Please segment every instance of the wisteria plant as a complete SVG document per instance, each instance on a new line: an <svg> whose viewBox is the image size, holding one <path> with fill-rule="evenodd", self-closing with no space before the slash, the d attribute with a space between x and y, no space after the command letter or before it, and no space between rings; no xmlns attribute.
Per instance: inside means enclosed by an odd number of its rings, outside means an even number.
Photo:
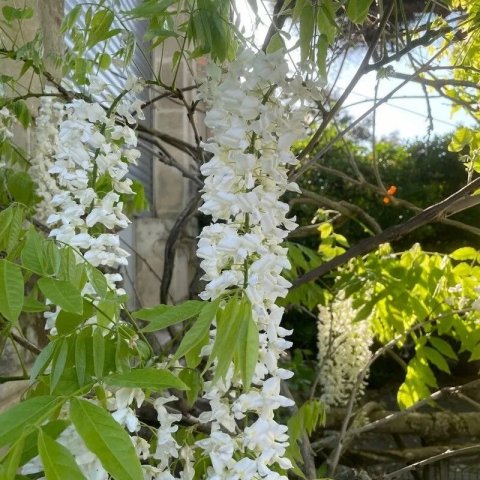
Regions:
<svg viewBox="0 0 480 480"><path fill-rule="evenodd" d="M458 359L446 336L475 358L480 357L477 339L479 266L477 250L467 247L446 256L424 253L418 245L397 257L384 243L437 218L428 209L395 231L383 230L353 250L328 218L316 227L320 242L318 253L300 244L289 244L297 224L288 201L306 193L295 181L352 128L325 135L355 83L333 102L328 81L342 29L371 22L378 28L353 83L371 68L388 77L383 67L396 59L396 54L379 58L381 36L387 35L393 9L370 0L277 2L273 23L263 47L239 34L240 27L230 20L239 2L146 0L130 11L118 13L107 1L76 6L63 18L62 31L68 39L52 65L39 35L25 43L7 33L35 16L31 7L3 6L1 16L0 57L21 66L19 76L0 75L0 349L14 348L23 372L17 377L0 377L0 382L29 381L21 400L0 415L0 480L30 478L108 480L260 480L313 479L335 474L358 400L362 397L371 364L387 351L412 341L413 350L398 397L399 406L407 409L431 396L437 385L433 369L449 371L448 361ZM201 213L206 221L198 236L197 256L202 270L202 289L185 302L130 311L121 268L128 264L129 253L121 247L120 232L130 225L132 212L143 207L141 187L129 178L129 169L140 160L138 129L149 103L141 93L149 87L184 103L190 120L199 104L204 109L208 138L196 137L200 163L194 181L201 184ZM179 43L172 62L173 76L201 56L203 68L195 77L195 99L190 107L177 84L165 84L155 72L145 80L130 73L136 39L123 22L128 18L148 18L147 38L156 48L168 39ZM295 364L290 353L292 331L282 323L285 310L293 306L313 317L318 330L316 379L312 380L310 394L296 399L289 387ZM461 209L460 200L476 204L478 137L475 129L460 129L451 144L452 151L468 148L469 184L434 210L439 217ZM330 449L325 461L317 461L309 437L326 419L325 414L334 407L345 407L343 426L335 441L317 447ZM442 38L445 43L431 61L462 40L441 16L429 24L429 42ZM32 322L40 323L48 338L43 349L33 344L25 333ZM183 334L160 347L152 338L165 329ZM398 201L381 182L369 187L389 203ZM469 33L477 11L460 4ZM291 35L282 29L287 18L297 29L298 44L290 45ZM105 74L114 63L122 77L110 86ZM341 266L325 285L306 283ZM326 206L343 213L352 207L341 201ZM37 90L21 80L26 73L39 82ZM22 149L19 140L28 131L30 146ZM305 145L299 155L293 154L293 144ZM248 1L253 10L262 2ZM360 185L368 184L359 171ZM374 340L382 345L374 352Z"/></svg>

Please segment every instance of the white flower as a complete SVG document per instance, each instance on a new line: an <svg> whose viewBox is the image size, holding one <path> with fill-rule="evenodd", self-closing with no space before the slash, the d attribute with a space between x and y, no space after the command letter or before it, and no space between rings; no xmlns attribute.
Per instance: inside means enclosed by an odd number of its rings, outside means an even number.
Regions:
<svg viewBox="0 0 480 480"><path fill-rule="evenodd" d="M209 437L203 440L197 441L196 444L204 450L210 457L214 471L218 474L222 475L231 462L236 446L231 436L225 433L218 431L216 431L211 433Z"/></svg>
<svg viewBox="0 0 480 480"><path fill-rule="evenodd" d="M112 417L121 425L126 427L129 431L133 433L138 431L140 427L139 421L135 413L132 409L127 407L128 408L123 408L116 411L112 413Z"/></svg>

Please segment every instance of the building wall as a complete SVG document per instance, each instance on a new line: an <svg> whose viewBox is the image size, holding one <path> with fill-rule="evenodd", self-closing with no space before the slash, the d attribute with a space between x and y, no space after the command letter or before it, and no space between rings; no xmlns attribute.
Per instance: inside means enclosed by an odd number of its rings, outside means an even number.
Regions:
<svg viewBox="0 0 480 480"><path fill-rule="evenodd" d="M175 168L154 160L153 168L154 184L154 199L155 217L136 219L136 247L139 254L146 259L155 272L162 274L164 266L164 251L168 236L179 215L197 193L197 188L192 181L187 179ZM188 297L190 284L196 271L196 258L195 253L198 230L196 220L190 220L177 242L172 281L170 291L169 302L180 302ZM165 98L155 103L153 109L153 128L162 132L179 138L191 144L195 144L195 136L187 116L186 107L171 99ZM151 306L160 303L160 282L143 260L137 259L137 286L142 306ZM168 83L173 79L172 56L178 45L167 41L162 50L158 49L153 53L153 67L156 72L160 72L162 81ZM181 88L194 84L192 73L196 74L197 64L186 65L182 60L176 79L176 87ZM186 154L172 147L166 147L169 152L183 167L194 171L193 160ZM205 129L202 113L198 113L195 119L199 135L205 139ZM193 100L195 92L185 92L187 104Z"/></svg>

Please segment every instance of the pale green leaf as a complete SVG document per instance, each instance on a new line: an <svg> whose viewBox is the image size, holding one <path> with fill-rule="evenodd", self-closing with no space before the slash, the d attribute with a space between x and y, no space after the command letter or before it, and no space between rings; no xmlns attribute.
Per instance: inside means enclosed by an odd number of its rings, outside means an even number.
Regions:
<svg viewBox="0 0 480 480"><path fill-rule="evenodd" d="M37 439L38 435L38 429L33 431L33 432L26 436L22 452L21 465L23 465L30 460L35 457L38 453L38 443ZM41 426L42 431L51 438L56 439L70 424L70 422L65 420L54 420L50 422Z"/></svg>
<svg viewBox="0 0 480 480"><path fill-rule="evenodd" d="M204 305L197 318L191 327L184 336L173 358L178 360L200 344L208 341L208 334L211 324L214 319L220 303L220 299L216 299L215 301L206 303L204 301Z"/></svg>
<svg viewBox="0 0 480 480"><path fill-rule="evenodd" d="M48 366L55 352L56 345L59 340L53 340L46 345L42 350L35 360L30 372L30 381L33 382L39 375L43 373Z"/></svg>
<svg viewBox="0 0 480 480"><path fill-rule="evenodd" d="M38 450L44 470L45 476L47 480L86 480L79 468L73 456L68 449L51 438L40 430L38 434Z"/></svg>
<svg viewBox="0 0 480 480"><path fill-rule="evenodd" d="M450 374L450 369L447 362L440 352L430 347L426 346L422 348L426 357L430 363L434 365L439 369L446 373Z"/></svg>
<svg viewBox="0 0 480 480"><path fill-rule="evenodd" d="M43 294L53 303L57 305L62 309L68 312L79 314L83 313L83 301L80 292L69 282L60 280L56 280L52 278L42 278L38 281L38 285Z"/></svg>
<svg viewBox="0 0 480 480"><path fill-rule="evenodd" d="M374 0L349 0L346 12L348 17L353 23L362 24L366 19L371 5Z"/></svg>
<svg viewBox="0 0 480 480"><path fill-rule="evenodd" d="M196 370L192 368L184 368L179 372L179 377L184 383L188 389L186 392L187 402L190 408L194 405L203 386L203 382L200 373Z"/></svg>
<svg viewBox="0 0 480 480"><path fill-rule="evenodd" d="M470 260L474 260L477 258L478 252L477 250L472 247L463 247L454 251L449 255L452 259L460 261Z"/></svg>
<svg viewBox="0 0 480 480"><path fill-rule="evenodd" d="M310 2L306 2L301 12L300 17L300 45L301 61L305 62L309 59L312 45L312 40L314 32L315 22L316 21L315 16L314 8Z"/></svg>
<svg viewBox="0 0 480 480"><path fill-rule="evenodd" d="M81 386L84 384L86 375L87 350L86 343L86 330L82 330L76 337L75 342L75 368L79 385Z"/></svg>
<svg viewBox="0 0 480 480"><path fill-rule="evenodd" d="M271 38L266 49L267 53L272 53L284 48L285 48L285 43L280 33L279 32L275 32L273 36Z"/></svg>
<svg viewBox="0 0 480 480"><path fill-rule="evenodd" d="M23 307L24 301L24 280L20 267L5 260L0 260L0 313L8 320L13 323L17 321Z"/></svg>
<svg viewBox="0 0 480 480"><path fill-rule="evenodd" d="M450 344L446 341L440 338L436 337L429 337L429 342L444 356L450 358L450 359L455 360L458 358L457 355Z"/></svg>
<svg viewBox="0 0 480 480"><path fill-rule="evenodd" d="M72 398L70 402L70 418L80 436L89 450L97 456L105 469L116 480L138 480L143 478L142 469L134 447L128 434L113 418L110 413L98 406L84 399Z"/></svg>
<svg viewBox="0 0 480 480"><path fill-rule="evenodd" d="M31 230L27 233L24 248L22 249L21 256L22 265L26 268L41 275L46 274L46 260L44 250L44 238L34 230Z"/></svg>
<svg viewBox="0 0 480 480"><path fill-rule="evenodd" d="M208 362L209 365L216 357L218 360L218 364L215 370L214 378L214 382L225 377L229 368L239 340L239 333L242 322L252 313L250 312L251 306L247 299L243 298L240 300L234 296L229 301L222 312L217 317L217 332L214 344Z"/></svg>
<svg viewBox="0 0 480 480"><path fill-rule="evenodd" d="M58 398L50 396L41 396L31 398L14 406L0 414L0 447L14 441L25 433L25 429L29 428L33 428L33 426L43 422L54 409L58 406L60 402Z"/></svg>
<svg viewBox="0 0 480 480"><path fill-rule="evenodd" d="M66 339L62 338L56 346L55 351L52 362L52 371L50 381L50 392L53 392L59 381L64 371L66 363L68 352L68 343Z"/></svg>
<svg viewBox="0 0 480 480"><path fill-rule="evenodd" d="M95 375L97 379L102 379L103 375L105 360L105 340L103 336L102 329L96 328L93 333L93 353L94 369Z"/></svg>
<svg viewBox="0 0 480 480"><path fill-rule="evenodd" d="M87 275L89 280L99 297L104 298L107 294L108 288L107 281L104 274L96 268L91 266L87 266Z"/></svg>
<svg viewBox="0 0 480 480"><path fill-rule="evenodd" d="M189 319L199 314L206 302L191 300L182 304L174 306L168 305L161 305L152 308L140 310L134 313L134 317L141 320L149 321L151 323L141 330L145 332L151 332L161 330L168 327Z"/></svg>
<svg viewBox="0 0 480 480"><path fill-rule="evenodd" d="M449 151L456 152L460 152L468 145L472 142L473 138L473 133L471 129L466 127L461 127L456 130L450 143L448 147Z"/></svg>
<svg viewBox="0 0 480 480"><path fill-rule="evenodd" d="M21 437L14 445L3 460L1 465L5 468L3 475L0 470L0 480L8 480L16 478L16 472L20 464L24 447L25 442L25 438Z"/></svg>
<svg viewBox="0 0 480 480"><path fill-rule="evenodd" d="M238 367L240 371L243 384L245 390L248 391L253 377L259 354L259 333L258 328L250 312L245 310L246 314L245 318L240 319L241 323L237 348Z"/></svg>
<svg viewBox="0 0 480 480"><path fill-rule="evenodd" d="M43 303L30 296L26 296L24 299L24 303L22 309L22 311L30 313L44 312L50 308Z"/></svg>
<svg viewBox="0 0 480 480"><path fill-rule="evenodd" d="M115 374L104 377L103 381L108 385L131 388L136 388L153 389L158 390L168 388L174 388L180 390L187 390L188 388L180 379L168 370L151 368L142 368L129 371L128 372Z"/></svg>

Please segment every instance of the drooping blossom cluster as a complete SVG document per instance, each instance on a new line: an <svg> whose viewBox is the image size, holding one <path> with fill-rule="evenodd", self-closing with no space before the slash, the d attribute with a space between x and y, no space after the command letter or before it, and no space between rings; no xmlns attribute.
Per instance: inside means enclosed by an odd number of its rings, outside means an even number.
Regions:
<svg viewBox="0 0 480 480"><path fill-rule="evenodd" d="M4 141L9 139L13 137L13 133L11 129L14 118L10 111L6 107L0 108L0 141Z"/></svg>
<svg viewBox="0 0 480 480"><path fill-rule="evenodd" d="M131 77L126 83L124 93L116 99L109 98L96 102L75 99L65 104L47 97L42 100L36 123L36 135L34 155L30 172L36 183L41 207L36 214L52 228L50 235L65 244L75 247L89 263L95 266L116 268L127 263L127 252L120 248L118 230L127 226L129 222L123 212L119 194L132 193L131 180L126 177L129 165L136 162L140 154L136 148L137 138L131 126L138 118L142 119L141 101L134 96L142 87L141 82ZM189 480L193 479L192 452L186 447L181 449L172 434L177 431L181 414L170 413L166 404L178 399L173 396L155 398L151 401L158 417L159 425L155 432L156 448L153 452L150 443L139 435L141 424L135 412L145 400L145 393L139 388L106 389L108 409L114 419L128 431L140 460L149 460L149 464L142 466L145 480L155 479L174 480L171 470L171 459L181 457L185 467L179 478ZM58 442L68 448L87 479L106 480L110 477L95 454L89 451L73 426L69 426L59 435ZM43 468L38 455L21 469L24 474L41 472ZM59 310L46 313L47 327L55 334L55 319ZM114 284L123 278L118 274L105 274L110 287L122 293ZM90 94L105 92L105 85L93 78ZM95 296L94 286L87 282L83 292ZM86 323L97 323L95 316Z"/></svg>
<svg viewBox="0 0 480 480"><path fill-rule="evenodd" d="M52 205L52 198L61 193L59 186L49 170L52 168L58 142L58 136L59 126L65 112L65 108L64 103L54 96L45 96L40 99L40 106L35 122L32 155L30 162L29 172L31 176L36 182L36 194L40 197L40 201L36 205L36 215L38 220L43 223L54 213L54 209ZM45 90L47 94L54 94L56 90L47 86Z"/></svg>
<svg viewBox="0 0 480 480"><path fill-rule="evenodd" d="M374 336L367 320L354 321L358 312L352 307L352 298L345 298L342 292L328 307L319 305L318 326L318 356L321 392L320 399L329 406L343 406L347 404L353 388L356 384L359 373L366 368L371 357L370 347ZM366 374L363 380L358 386L356 396L362 396L367 376Z"/></svg>
<svg viewBox="0 0 480 480"><path fill-rule="evenodd" d="M129 220L122 211L123 205L120 199L120 194L132 194L131 185L132 181L126 177L130 164L135 164L141 153L136 149L137 139L134 130L127 124L119 124L119 111L126 114L134 109L141 116L141 112L125 94L119 101L114 101L108 108L97 102L88 102L82 99L74 99L65 105L65 116L60 124L55 160L48 173L54 175L61 192L54 196L51 201L55 211L47 220L47 224L53 228L51 235L58 240L80 249L86 259L94 266L105 266L114 268L127 263L128 253L119 247L119 237L116 231L128 227ZM125 84L125 91L138 89L134 80ZM100 225L106 233L92 234L91 228ZM98 184L105 184L104 188L98 189Z"/></svg>
<svg viewBox="0 0 480 480"><path fill-rule="evenodd" d="M242 382L235 377L232 364L225 378L217 382L206 381L203 395L212 410L201 415L200 420L211 424L212 434L207 438L196 443L211 459L207 479L230 479L287 478L276 472L277 467L286 470L292 466L285 454L288 443L287 427L276 422L275 411L280 407L292 406L293 402L280 394L280 381L291 377L292 373L279 367L278 360L292 344L284 338L291 333L280 325L283 309L275 305L276 298L285 296L290 285L280 274L290 267L286 249L281 245L288 233L296 227L294 220L287 218L288 205L279 199L286 191L299 189L296 185L288 182L286 168L296 164L296 159L290 149L293 142L306 136L304 103L315 89L307 92L298 78L288 78L288 68L282 52L271 54L243 51L235 61L224 68L212 64L207 70L208 79L201 88L201 97L209 106L205 121L213 135L203 147L214 156L200 168L206 177L201 212L211 216L214 222L201 231L197 253L204 271L205 289L200 296L204 299L215 299L234 290L243 291L252 305L253 317L258 327L260 350L250 392L239 394ZM245 421L248 415L251 420L241 432L235 420ZM208 354L215 339L215 330L211 330L211 343L202 352Z"/></svg>
<svg viewBox="0 0 480 480"><path fill-rule="evenodd" d="M133 194L130 178L126 178L130 164L135 164L140 155L135 132L125 120L133 121L132 112L136 113L138 119L143 117L139 102L134 96L143 86L134 76L126 80L124 93L115 99L95 100L95 96L106 90L106 85L97 79L93 80L91 89L92 101L76 98L66 104L49 98L43 99L36 122L36 134L35 149L30 172L37 185L37 192L42 199L37 211L51 230L50 235L58 241L76 248L92 266L116 268L127 263L128 252L121 248L118 230L128 227L129 221L124 212L120 194ZM58 314L58 308L53 312L46 312L47 323L45 327L54 333L55 320ZM116 289L116 283L123 281L121 274L106 274L109 286ZM87 282L84 293L94 293L92 286Z"/></svg>

